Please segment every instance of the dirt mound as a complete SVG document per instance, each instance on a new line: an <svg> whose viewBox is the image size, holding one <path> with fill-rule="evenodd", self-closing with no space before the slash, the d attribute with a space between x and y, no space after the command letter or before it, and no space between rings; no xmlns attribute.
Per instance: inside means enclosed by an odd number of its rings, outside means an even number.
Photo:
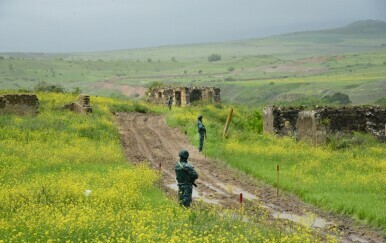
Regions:
<svg viewBox="0 0 386 243"><path fill-rule="evenodd" d="M130 162L139 163L145 160L151 162L155 169L159 169L160 163L163 174L163 184L165 188L177 190L174 168L175 164L178 160L178 152L183 148L188 150L190 154L189 161L197 170L200 176L197 182L198 187L193 190L193 201L200 200L208 203L220 205L224 207L239 207L239 196L241 192L249 205L253 205L267 211L273 219L306 224L322 235L336 235L341 242L379 242L386 241L378 232L354 226L355 224L351 219L332 215L304 203L294 196L284 193L277 198L276 189L261 183L240 172L231 169L222 162L206 158L204 154L198 152L197 148L191 145L187 137L176 128L171 128L166 125L164 117L152 114L132 113L116 113L119 130L126 157Z"/></svg>

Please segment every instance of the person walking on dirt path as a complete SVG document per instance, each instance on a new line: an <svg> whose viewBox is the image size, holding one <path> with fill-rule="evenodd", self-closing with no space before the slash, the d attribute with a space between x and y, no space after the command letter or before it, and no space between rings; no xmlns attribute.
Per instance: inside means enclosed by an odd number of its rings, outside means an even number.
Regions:
<svg viewBox="0 0 386 243"><path fill-rule="evenodd" d="M206 129L202 121L203 116L201 115L198 116L198 121L197 125L199 136L199 152L202 152L204 141L204 137L205 139L207 138L206 133Z"/></svg>
<svg viewBox="0 0 386 243"><path fill-rule="evenodd" d="M188 151L183 149L179 153L180 161L176 163L175 167L176 177L178 184L178 190L179 202L181 206L190 207L192 200L193 185L197 186L194 181L199 178L197 173L192 165L188 163L189 152Z"/></svg>
<svg viewBox="0 0 386 243"><path fill-rule="evenodd" d="M168 102L168 107L170 111L172 108L173 100L172 96L170 96Z"/></svg>

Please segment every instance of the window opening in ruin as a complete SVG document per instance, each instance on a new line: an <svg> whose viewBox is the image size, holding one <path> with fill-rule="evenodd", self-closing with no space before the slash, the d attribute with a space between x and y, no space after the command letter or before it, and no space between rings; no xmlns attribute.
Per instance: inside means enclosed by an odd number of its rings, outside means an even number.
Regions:
<svg viewBox="0 0 386 243"><path fill-rule="evenodd" d="M158 99L162 99L162 92L158 92Z"/></svg>
<svg viewBox="0 0 386 243"><path fill-rule="evenodd" d="M191 91L190 100L191 103L197 101L201 100L202 96L202 94L201 90L195 89Z"/></svg>
<svg viewBox="0 0 386 243"><path fill-rule="evenodd" d="M180 91L176 91L174 97L175 95L175 99L174 103L175 101L175 106L181 106L181 93Z"/></svg>
<svg viewBox="0 0 386 243"><path fill-rule="evenodd" d="M213 92L212 91L208 91L208 100L211 101L213 100Z"/></svg>

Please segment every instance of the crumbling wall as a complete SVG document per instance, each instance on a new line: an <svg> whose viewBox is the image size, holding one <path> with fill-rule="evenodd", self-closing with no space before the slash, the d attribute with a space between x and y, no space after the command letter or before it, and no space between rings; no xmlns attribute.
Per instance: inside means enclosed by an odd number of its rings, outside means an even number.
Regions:
<svg viewBox="0 0 386 243"><path fill-rule="evenodd" d="M273 125L274 120L273 113L273 108L271 107L265 107L263 110L263 131L266 133L272 134L276 134Z"/></svg>
<svg viewBox="0 0 386 243"><path fill-rule="evenodd" d="M152 103L159 104L167 104L169 97L173 97L173 105L178 106L183 106L190 105L193 101L206 100L216 102L221 102L221 90L216 87L166 87L162 88L157 88L147 91L147 101Z"/></svg>
<svg viewBox="0 0 386 243"><path fill-rule="evenodd" d="M5 114L28 115L34 115L38 113L39 102L37 96L32 94L6 94L0 96L0 115Z"/></svg>
<svg viewBox="0 0 386 243"><path fill-rule="evenodd" d="M366 131L374 135L383 141L386 141L386 108L370 108L366 113Z"/></svg>
<svg viewBox="0 0 386 243"><path fill-rule="evenodd" d="M339 132L344 133L356 132L371 133L380 140L385 141L386 109L381 107L357 106L351 107L335 107L333 108L329 107L325 107L317 109L317 122L324 126L327 131L327 134L331 134Z"/></svg>
<svg viewBox="0 0 386 243"><path fill-rule="evenodd" d="M313 110L311 111L301 111L299 112L296 124L296 137L297 141L306 140L311 142L315 144L320 144L325 142L327 138L327 130L325 125L320 120L318 115L319 115L317 111Z"/></svg>
<svg viewBox="0 0 386 243"><path fill-rule="evenodd" d="M75 112L80 113L91 113L92 111L92 109L90 105L90 97L87 95L81 94L78 99L78 102L76 102L64 105L63 109L68 109Z"/></svg>
<svg viewBox="0 0 386 243"><path fill-rule="evenodd" d="M303 108L269 107L264 108L264 131L268 133L283 136L295 136L298 141L303 140L308 140L316 144L324 143L329 135L336 133L365 132L370 133L377 137L380 141L385 141L386 109L379 107L354 106L352 107L323 107L305 111Z"/></svg>
<svg viewBox="0 0 386 243"><path fill-rule="evenodd" d="M300 107L296 108L292 107L278 107L272 106L274 107L266 107L263 112L264 116L264 123L263 128L265 132L282 136L286 135L291 136L295 135L296 129L296 125L298 114L304 108Z"/></svg>

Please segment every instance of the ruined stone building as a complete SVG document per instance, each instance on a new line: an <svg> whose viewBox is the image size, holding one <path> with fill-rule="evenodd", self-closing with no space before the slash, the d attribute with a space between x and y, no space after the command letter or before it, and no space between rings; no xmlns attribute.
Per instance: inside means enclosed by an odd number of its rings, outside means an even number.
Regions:
<svg viewBox="0 0 386 243"><path fill-rule="evenodd" d="M87 114L88 113L92 113L92 109L90 105L90 96L82 94L81 94L78 99L78 102L74 102L69 104L64 105L63 109L68 109L75 112L79 113L83 113Z"/></svg>
<svg viewBox="0 0 386 243"><path fill-rule="evenodd" d="M194 102L202 100L203 101L207 101L220 102L221 100L220 93L220 89L215 87L165 87L161 88L157 88L147 91L147 101L158 104L167 104L169 97L173 97L173 106L184 106L189 105Z"/></svg>
<svg viewBox="0 0 386 243"><path fill-rule="evenodd" d="M37 114L39 105L39 102L37 96L32 94L6 94L4 95L0 95L0 115L5 114L28 115L33 115Z"/></svg>
<svg viewBox="0 0 386 243"><path fill-rule="evenodd" d="M357 106L349 107L321 107L310 110L306 110L302 107L299 108L273 107L264 108L264 131L268 133L283 136L294 136L298 140L310 140L315 144L324 143L328 135L336 133L363 132L372 134L380 140L385 142L386 109L381 107L361 107Z"/></svg>

